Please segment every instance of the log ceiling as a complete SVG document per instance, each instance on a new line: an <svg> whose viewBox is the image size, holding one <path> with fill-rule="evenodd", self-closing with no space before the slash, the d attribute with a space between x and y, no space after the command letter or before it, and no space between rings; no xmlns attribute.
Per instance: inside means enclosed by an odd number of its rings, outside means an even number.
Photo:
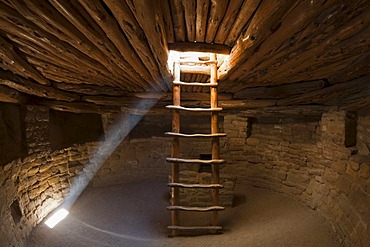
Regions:
<svg viewBox="0 0 370 247"><path fill-rule="evenodd" d="M162 107L164 101L170 101L172 76L167 65L168 49L205 51L231 55L219 66L220 86L220 105L227 109L258 109L258 113L263 112L283 111L300 113L317 112L331 106L337 106L347 109L358 109L370 106L370 0L165 0L46 0L42 1L26 0L0 0L0 102L41 104L56 109L76 111L98 111L115 106L124 109L134 108L139 99L149 99L148 108L158 99L157 107ZM195 106L205 105L207 88L193 86L182 91L187 104ZM181 80L205 82L209 79L208 75L184 74Z"/></svg>

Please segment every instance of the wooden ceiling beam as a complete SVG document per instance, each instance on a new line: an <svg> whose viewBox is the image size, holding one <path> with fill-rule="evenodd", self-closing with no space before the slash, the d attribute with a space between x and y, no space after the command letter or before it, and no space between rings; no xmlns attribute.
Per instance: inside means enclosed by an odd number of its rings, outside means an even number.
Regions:
<svg viewBox="0 0 370 247"><path fill-rule="evenodd" d="M129 62L134 63L137 61L132 58L131 54L127 57L128 61L122 57L115 45L111 42L104 32L81 5L75 1L57 0L50 0L51 4L69 21L74 25L110 60L110 69L112 73L121 78L126 82L126 86L137 87L144 89L148 89L149 85L145 83L139 74L135 71L134 71ZM128 77L124 76L128 74ZM129 52L129 47L127 49ZM126 79L130 78L130 80Z"/></svg>
<svg viewBox="0 0 370 247"><path fill-rule="evenodd" d="M140 58L144 66L149 72L153 80L149 81L152 85L152 87L162 90L168 89L161 83L161 79L157 64L150 49L144 33L134 16L129 7L125 1L109 0L104 0L104 3L109 7L113 14L120 27L127 37L127 39Z"/></svg>
<svg viewBox="0 0 370 247"><path fill-rule="evenodd" d="M168 50L166 38L166 33L163 18L163 14L161 6L161 0L144 0L138 1L130 0L126 0L127 3L135 17L137 21L143 30L154 58L157 64L163 80L158 83L163 83L169 89L171 88L172 76L169 71L167 63L168 57Z"/></svg>
<svg viewBox="0 0 370 247"><path fill-rule="evenodd" d="M37 82L43 85L50 85L50 81L46 78L30 64L21 57L14 49L13 45L4 39L0 36L0 52L2 59L2 64L8 69L12 71L14 71L21 76L34 79Z"/></svg>
<svg viewBox="0 0 370 247"><path fill-rule="evenodd" d="M25 102L26 100L24 95L23 95L18 91L5 86L0 85L0 102L11 103L17 104L21 104Z"/></svg>
<svg viewBox="0 0 370 247"><path fill-rule="evenodd" d="M228 34L229 34L234 25L240 9L243 3L243 0L231 0L233 1L229 1L229 3L227 7L227 9L217 31L214 41L217 44L224 44ZM249 2L251 1L246 1Z"/></svg>
<svg viewBox="0 0 370 247"><path fill-rule="evenodd" d="M253 56L244 64L239 66L245 68L246 73L239 72L229 76L229 80L234 79L240 81L244 81L244 85L270 85L272 80L282 80L282 75L286 77L295 75L290 72L300 67L302 71L298 71L294 74L305 76L303 80L307 78L308 73L312 75L310 79L320 78L320 76L315 76L315 71L312 66L316 64L330 65L334 61L338 61L345 60L351 57L351 52L359 46L366 47L366 42L362 43L363 38L368 39L369 35L365 33L354 38L353 35L359 32L367 26L369 22L369 18L367 12L370 5L357 6L358 8L350 8L349 5L358 4L359 1L348 3L347 7L340 1L329 1L323 6L322 12L312 12L321 14L309 23L301 22L306 25L304 29L297 32L294 38L294 44L291 40L287 40L274 54L263 54L262 50L263 44L261 44L260 50L255 54L260 54L260 58ZM287 15L286 20L291 20L290 23L286 22L285 27L291 26L292 21L297 18L298 14L303 11L291 11L292 15ZM270 40L279 43L275 38L284 28L272 34L266 44L274 45L269 43ZM316 68L322 68L328 72L332 73L339 70L334 67L330 71L322 66ZM232 87L234 91L241 90L244 86L240 84L236 87ZM335 33L324 31L328 29L338 30ZM343 15L343 11L337 10L345 8L348 13ZM264 50L270 51L270 46L265 46ZM320 29L317 29L317 23L320 23ZM346 45L348 49L341 49ZM253 64L259 64L257 67ZM352 37L352 39L347 38Z"/></svg>
<svg viewBox="0 0 370 247"><path fill-rule="evenodd" d="M108 86L99 86L95 84L92 85L90 84L81 83L77 84L66 83L64 82L60 83L54 82L53 85L56 89L62 90L64 91L71 92L84 95L98 95L113 96L117 97L118 96L124 96L127 94L121 89Z"/></svg>
<svg viewBox="0 0 370 247"><path fill-rule="evenodd" d="M166 31L167 42L172 43L174 42L174 29L172 19L169 0L164 0L160 2L161 4L163 15L163 19ZM171 3L173 1L171 0L170 0Z"/></svg>
<svg viewBox="0 0 370 247"><path fill-rule="evenodd" d="M219 26L221 22L226 10L228 5L228 1L224 0L222 1L211 1L211 5L210 7L208 20L207 27L207 34L205 40L206 43L213 43Z"/></svg>
<svg viewBox="0 0 370 247"><path fill-rule="evenodd" d="M244 1L243 5L241 7L235 20L232 24L232 28L228 34L226 34L226 39L224 40L224 44L226 45L233 46L243 30L247 27L247 23L249 22L262 0L247 0L249 1Z"/></svg>
<svg viewBox="0 0 370 247"><path fill-rule="evenodd" d="M351 97L358 97L354 95L359 95L358 99L359 98L370 98L370 76L364 76L364 77L343 83L336 84L317 90L303 94L299 95L292 96L287 98L278 100L276 105L283 105L308 104L336 105L338 105L346 103L346 98Z"/></svg>
<svg viewBox="0 0 370 247"><path fill-rule="evenodd" d="M0 71L0 85L4 85L11 88L23 93L32 95L44 98L48 98L57 100L68 101L72 101L79 100L79 96L74 94L69 93L58 90L51 87L40 85L27 80L15 75L10 72L4 71Z"/></svg>
<svg viewBox="0 0 370 247"><path fill-rule="evenodd" d="M186 30L185 23L184 8L182 4L182 0L170 0L169 2L171 10L171 15L173 24L174 34L175 40L184 42L186 41L186 37L185 30Z"/></svg>
<svg viewBox="0 0 370 247"><path fill-rule="evenodd" d="M168 45L168 49L183 52L191 52L189 51L198 52L205 52L221 54L226 54L226 55L230 54L230 52L231 48L229 46L217 44L213 44L194 42L195 43L187 42L176 42L174 43L169 43Z"/></svg>
<svg viewBox="0 0 370 247"><path fill-rule="evenodd" d="M256 11L247 29L238 39L236 43L231 51L230 56L227 63L225 63L221 66L220 71L227 71L231 74L237 70L238 66L245 62L254 52L255 48L257 47L268 37L284 18L297 1L293 0L280 0L276 1L263 1Z"/></svg>
<svg viewBox="0 0 370 247"><path fill-rule="evenodd" d="M234 99L256 99L260 98L264 99L275 98L284 98L290 96L299 94L303 94L309 92L323 88L325 85L325 81L321 80L314 80L316 81L296 82L298 83L285 84L276 86L268 87L261 87L247 88L240 91L234 94Z"/></svg>
<svg viewBox="0 0 370 247"><path fill-rule="evenodd" d="M152 87L152 90L157 91L165 90L167 88L162 85L163 84L157 83L161 80L158 78L154 81L152 76L146 67L134 48L138 44L130 42L117 23L116 19L107 12L105 7L98 1L93 2L85 0L78 0L80 4L81 4L100 27L104 31L106 35L110 40L116 47L120 54L139 75Z"/></svg>
<svg viewBox="0 0 370 247"><path fill-rule="evenodd" d="M246 61L244 64L239 64L247 73L241 73L241 71L235 71L235 73L229 73L225 78L225 76L228 71L222 71L220 77L229 80L237 80L241 76L248 74L255 70L260 66L266 64L260 62L262 61L271 60L271 55L275 53L283 43L290 41L292 36L297 32L306 26L312 21L321 13L325 10L333 6L335 2L337 2L340 0L320 0L318 1L302 1L283 19L281 23L281 27L275 32L270 35L269 38L262 42L258 50L254 51Z"/></svg>
<svg viewBox="0 0 370 247"><path fill-rule="evenodd" d="M182 4L184 8L184 12L186 31L187 37L187 41L192 42L197 41L195 40L196 22L196 0L183 0L182 3Z"/></svg>

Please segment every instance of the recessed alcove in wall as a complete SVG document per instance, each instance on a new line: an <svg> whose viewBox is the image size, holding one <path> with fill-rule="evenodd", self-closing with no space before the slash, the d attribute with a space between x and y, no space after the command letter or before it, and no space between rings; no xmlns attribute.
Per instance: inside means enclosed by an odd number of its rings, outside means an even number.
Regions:
<svg viewBox="0 0 370 247"><path fill-rule="evenodd" d="M15 224L18 224L20 221L23 215L21 210L20 205L18 200L15 200L10 206L11 211L11 215Z"/></svg>
<svg viewBox="0 0 370 247"><path fill-rule="evenodd" d="M0 103L0 161L0 165L4 165L13 160L24 155L26 152L24 141L23 128L20 106L12 104L4 103Z"/></svg>
<svg viewBox="0 0 370 247"><path fill-rule="evenodd" d="M95 141L104 140L104 131L102 123L101 115L92 113L75 113L50 110L49 115L49 133L51 145L52 149L58 149L70 146L74 144L82 144L88 142Z"/></svg>
<svg viewBox="0 0 370 247"><path fill-rule="evenodd" d="M344 141L345 147L352 147L356 145L356 141L357 123L357 114L354 112L348 112L346 113L345 126L345 139Z"/></svg>

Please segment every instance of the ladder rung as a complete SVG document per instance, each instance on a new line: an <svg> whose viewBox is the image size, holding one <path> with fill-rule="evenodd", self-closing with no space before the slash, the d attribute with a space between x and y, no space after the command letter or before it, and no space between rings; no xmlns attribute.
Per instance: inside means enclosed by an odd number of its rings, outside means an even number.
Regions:
<svg viewBox="0 0 370 247"><path fill-rule="evenodd" d="M181 60L175 61L181 64L202 64L200 65L205 64L217 64L217 61L215 60L198 61L196 61L183 59L179 59Z"/></svg>
<svg viewBox="0 0 370 247"><path fill-rule="evenodd" d="M220 184L193 184L175 183L168 183L168 186L171 187L189 188L202 188L206 189L223 188L224 186Z"/></svg>
<svg viewBox="0 0 370 247"><path fill-rule="evenodd" d="M214 108L190 108L179 106L169 105L165 107L169 109L180 110L188 111L199 112L209 112L222 111L222 108L218 107Z"/></svg>
<svg viewBox="0 0 370 247"><path fill-rule="evenodd" d="M191 211L203 212L214 211L220 211L225 209L225 207L219 206L201 207L197 207L179 206L168 206L167 209L170 210L174 210Z"/></svg>
<svg viewBox="0 0 370 247"><path fill-rule="evenodd" d="M224 229L220 226L167 226L167 229L172 230L221 230Z"/></svg>
<svg viewBox="0 0 370 247"><path fill-rule="evenodd" d="M167 163L168 162L175 163L187 163L200 164L220 164L225 163L225 160L221 159L206 160L194 159L189 159L171 158L166 158Z"/></svg>
<svg viewBox="0 0 370 247"><path fill-rule="evenodd" d="M183 73L189 73L204 74L209 75L210 73L210 67L206 66L194 66L180 65L180 71Z"/></svg>
<svg viewBox="0 0 370 247"><path fill-rule="evenodd" d="M200 138L204 138L225 137L226 135L226 133L222 133L206 134L187 134L172 132L166 132L165 134L167 135L181 137L195 138L199 137Z"/></svg>
<svg viewBox="0 0 370 247"><path fill-rule="evenodd" d="M174 85L187 86L194 86L215 87L219 85L216 83L207 83L191 82L186 82L178 81L174 81L173 83Z"/></svg>

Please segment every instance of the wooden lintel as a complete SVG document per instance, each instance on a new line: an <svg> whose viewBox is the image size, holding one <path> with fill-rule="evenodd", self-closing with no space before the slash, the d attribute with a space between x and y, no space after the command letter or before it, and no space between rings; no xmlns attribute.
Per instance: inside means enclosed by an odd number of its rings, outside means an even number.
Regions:
<svg viewBox="0 0 370 247"><path fill-rule="evenodd" d="M25 100L24 96L22 94L15 90L5 86L0 85L0 102L12 103L19 104L24 102Z"/></svg>
<svg viewBox="0 0 370 247"><path fill-rule="evenodd" d="M99 106L93 103L81 102L65 102L50 100L41 100L37 102L37 104L42 105L54 110L71 112L78 113L101 113L112 112L116 112L118 108L117 107Z"/></svg>
<svg viewBox="0 0 370 247"><path fill-rule="evenodd" d="M206 52L211 53L224 54L229 55L231 50L230 46L218 44L213 44L194 42L175 42L173 43L168 43L168 49L170 50L174 50L182 52L187 52L191 51L196 52Z"/></svg>

